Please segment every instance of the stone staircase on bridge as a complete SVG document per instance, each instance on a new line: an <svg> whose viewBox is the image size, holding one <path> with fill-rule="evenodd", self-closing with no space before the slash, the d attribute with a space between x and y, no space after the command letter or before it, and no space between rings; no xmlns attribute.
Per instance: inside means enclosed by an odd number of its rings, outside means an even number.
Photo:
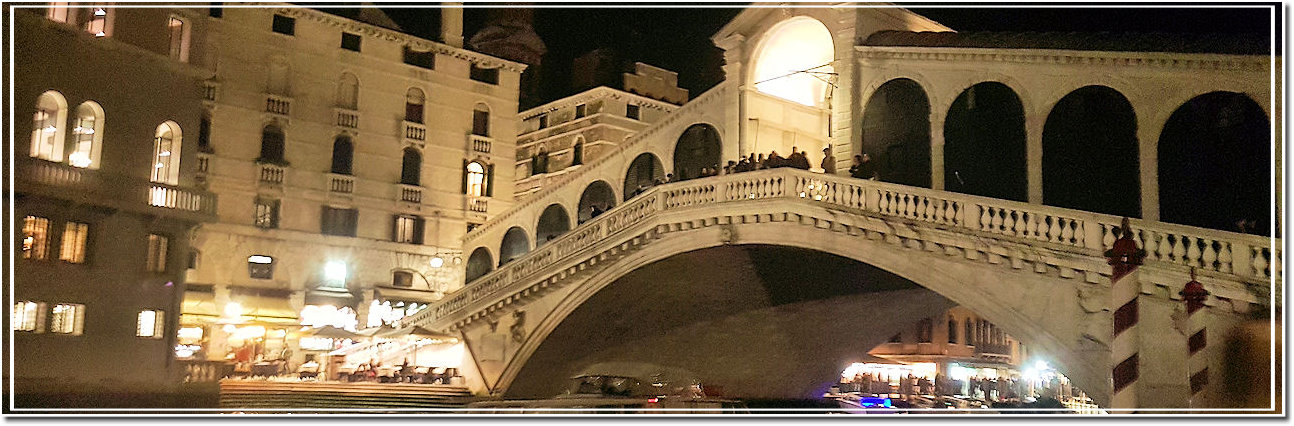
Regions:
<svg viewBox="0 0 1294 426"><path fill-rule="evenodd" d="M429 384L329 382L294 381L290 382L259 380L225 379L220 382L220 407L234 411L269 411L296 410L312 412L377 411L418 411L423 408L429 411L447 411L461 408L475 399L464 386Z"/></svg>

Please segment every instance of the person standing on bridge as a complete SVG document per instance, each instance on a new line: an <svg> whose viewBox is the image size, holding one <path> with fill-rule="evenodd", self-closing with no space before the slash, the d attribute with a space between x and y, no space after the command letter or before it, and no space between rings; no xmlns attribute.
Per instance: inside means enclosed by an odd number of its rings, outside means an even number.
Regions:
<svg viewBox="0 0 1294 426"><path fill-rule="evenodd" d="M832 148L829 146L823 149L824 157L821 164L822 169L825 174L836 174L837 171L836 166L836 159L832 152Z"/></svg>

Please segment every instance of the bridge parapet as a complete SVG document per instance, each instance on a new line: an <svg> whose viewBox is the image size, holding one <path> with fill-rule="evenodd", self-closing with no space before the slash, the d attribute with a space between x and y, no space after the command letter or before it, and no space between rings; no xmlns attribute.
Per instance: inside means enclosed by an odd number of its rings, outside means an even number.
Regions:
<svg viewBox="0 0 1294 426"><path fill-rule="evenodd" d="M659 225L654 219L663 213L686 215L687 210L708 208L721 204L735 206L780 199L822 205L848 213L903 222L921 223L974 238L987 238L1047 249L1104 264L1102 253L1117 237L1121 217L1060 208L803 171L783 168L686 181L657 186L529 253L472 282L456 294L412 317L408 323L426 326L470 314L469 306L486 306L517 294L524 297L530 288L540 288L585 268L584 258L604 256L608 252L623 251L638 234L623 232L631 228L649 230ZM1133 236L1149 252L1145 262L1194 267L1212 273L1224 280L1265 286L1281 278L1279 239L1132 219Z"/></svg>

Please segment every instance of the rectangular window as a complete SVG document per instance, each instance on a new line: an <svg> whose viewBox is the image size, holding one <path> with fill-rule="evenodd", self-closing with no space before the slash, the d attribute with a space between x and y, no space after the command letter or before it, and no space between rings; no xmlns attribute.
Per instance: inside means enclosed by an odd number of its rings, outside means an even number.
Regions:
<svg viewBox="0 0 1294 426"><path fill-rule="evenodd" d="M423 225L424 221L421 217L405 215L399 215L395 217L393 237L395 242L405 243L422 244L423 240Z"/></svg>
<svg viewBox="0 0 1294 426"><path fill-rule="evenodd" d="M250 278L257 279L273 279L273 258L269 256L259 255L254 255L248 257L248 270Z"/></svg>
<svg viewBox="0 0 1294 426"><path fill-rule="evenodd" d="M576 106L575 111L575 117L576 119L585 117L586 115L586 106L585 104L581 104Z"/></svg>
<svg viewBox="0 0 1294 426"><path fill-rule="evenodd" d="M254 225L263 229L273 229L278 228L280 200L257 199L255 203L254 220Z"/></svg>
<svg viewBox="0 0 1294 426"><path fill-rule="evenodd" d="M26 216L24 220L23 235L23 259L30 259L45 260L48 256L48 246L50 221L46 218L31 216Z"/></svg>
<svg viewBox="0 0 1294 426"><path fill-rule="evenodd" d="M166 237L154 234L149 234L148 237L146 270L149 272L165 272L167 260L167 250L168 240Z"/></svg>
<svg viewBox="0 0 1294 426"><path fill-rule="evenodd" d="M39 333L42 332L44 304L42 303L30 301L19 301L14 304L11 313L11 323L14 331L23 331Z"/></svg>
<svg viewBox="0 0 1294 426"><path fill-rule="evenodd" d="M188 62L189 38L189 30L185 21L179 17L171 16L168 25L170 41L170 57L181 62Z"/></svg>
<svg viewBox="0 0 1294 426"><path fill-rule="evenodd" d="M632 119L638 120L640 117L640 109L639 105L632 104L628 104L626 110L626 117Z"/></svg>
<svg viewBox="0 0 1294 426"><path fill-rule="evenodd" d="M59 259L71 263L84 263L86 251L86 243L88 235L88 224L73 222L66 222L65 229L62 238L62 244L59 256Z"/></svg>
<svg viewBox="0 0 1294 426"><path fill-rule="evenodd" d="M481 68L474 64L472 64L470 68L469 76L472 80L494 85L498 85L499 73L499 68Z"/></svg>
<svg viewBox="0 0 1294 426"><path fill-rule="evenodd" d="M53 21L67 23L70 8L69 6L69 2L51 2L50 6L47 10L47 18Z"/></svg>
<svg viewBox="0 0 1294 426"><path fill-rule="evenodd" d="M223 7L216 7L224 4L221 2L214 2L209 9L209 16L213 18L223 18Z"/></svg>
<svg viewBox="0 0 1294 426"><path fill-rule="evenodd" d="M395 287L412 287L413 281L412 279L413 277L412 273L405 271L395 271L393 274L393 280L392 285Z"/></svg>
<svg viewBox="0 0 1294 426"><path fill-rule="evenodd" d="M407 64L427 69L435 69L435 53L430 51L416 51L407 46L403 46L403 62Z"/></svg>
<svg viewBox="0 0 1294 426"><path fill-rule="evenodd" d="M272 31L278 33L288 35L294 35L295 25L295 19L293 18L280 15L274 15L272 25Z"/></svg>
<svg viewBox="0 0 1294 426"><path fill-rule="evenodd" d="M81 304L55 304L51 311L49 332L53 333L75 335L81 335L83 331L83 327L85 306Z"/></svg>
<svg viewBox="0 0 1294 426"><path fill-rule="evenodd" d="M321 233L326 235L345 236L352 237L356 236L358 209L341 209L325 206L322 208Z"/></svg>
<svg viewBox="0 0 1294 426"><path fill-rule="evenodd" d="M90 15L84 18L85 24L84 30L97 37L103 37L107 36L106 31L106 24L108 11L104 8L95 7L88 9L82 9L83 12Z"/></svg>
<svg viewBox="0 0 1294 426"><path fill-rule="evenodd" d="M489 111L474 110L473 115L473 126L472 135L489 137Z"/></svg>
<svg viewBox="0 0 1294 426"><path fill-rule="evenodd" d="M136 336L157 339L162 338L163 334L165 321L164 312L159 310L142 310L137 317L137 327Z"/></svg>
<svg viewBox="0 0 1294 426"><path fill-rule="evenodd" d="M360 35L343 32L341 42L341 48L357 52L361 52L361 45L362 39Z"/></svg>
<svg viewBox="0 0 1294 426"><path fill-rule="evenodd" d="M541 115L538 120L539 129L544 129L548 127L548 117L545 113L545 115Z"/></svg>

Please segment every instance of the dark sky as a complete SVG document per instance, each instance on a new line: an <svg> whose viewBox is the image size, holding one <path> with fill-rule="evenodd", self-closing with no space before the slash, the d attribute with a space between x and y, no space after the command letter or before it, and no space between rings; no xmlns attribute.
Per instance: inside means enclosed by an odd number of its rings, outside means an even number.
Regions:
<svg viewBox="0 0 1294 426"><path fill-rule="evenodd" d="M640 61L678 72L681 85L695 96L722 80L722 53L710 44L709 37L741 11L740 4L728 4L726 8L613 8L593 6L565 7L543 7L536 9L534 27L549 49L544 58L544 98L550 100L570 94L570 70L573 59L595 48L607 47L615 49L631 61ZM1107 4L1078 7L1059 5L1044 7L972 7L981 5L914 3L905 5L914 11L959 31L1033 31L1216 34L1250 34L1269 35L1270 8L1241 8L1238 3L1206 5L1139 7ZM439 16L438 9L385 9L391 17L407 31L432 39L438 39ZM468 8L465 13L465 34L468 39L484 24L488 8ZM1249 3L1253 5L1271 5L1280 3Z"/></svg>

